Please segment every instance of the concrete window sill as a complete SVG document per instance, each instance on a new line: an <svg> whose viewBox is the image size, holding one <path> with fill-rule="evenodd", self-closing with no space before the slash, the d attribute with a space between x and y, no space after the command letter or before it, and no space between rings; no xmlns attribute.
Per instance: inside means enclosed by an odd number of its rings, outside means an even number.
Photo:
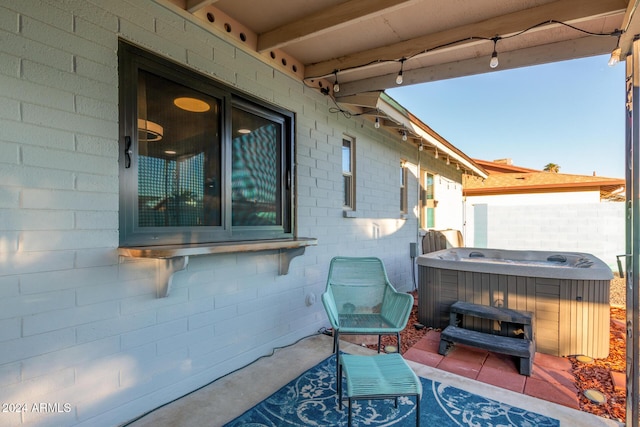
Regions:
<svg viewBox="0 0 640 427"><path fill-rule="evenodd" d="M123 257L158 259L158 264L156 278L158 297L165 297L169 295L174 273L183 270L187 267L190 256L199 256L215 254L264 251L277 250L279 257L279 275L288 275L289 266L292 259L298 256L303 255L307 246L317 246L317 238L297 238L293 239L246 241L199 244L126 247L118 247L118 254Z"/></svg>

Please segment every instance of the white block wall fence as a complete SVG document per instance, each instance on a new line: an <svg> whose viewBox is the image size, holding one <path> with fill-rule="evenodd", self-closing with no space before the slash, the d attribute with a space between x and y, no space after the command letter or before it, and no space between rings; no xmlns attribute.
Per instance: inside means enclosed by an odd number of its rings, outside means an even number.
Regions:
<svg viewBox="0 0 640 427"><path fill-rule="evenodd" d="M604 261L617 272L616 256L625 254L625 207L623 202L597 202L599 203L532 204L526 205L476 204L472 206L467 205L466 214L466 235L468 246L509 249L516 250L520 249L582 252L591 253Z"/></svg>
<svg viewBox="0 0 640 427"><path fill-rule="evenodd" d="M150 0L0 0L0 402L9 405L0 415L1 426L118 425L182 395L329 324L321 304L305 305L306 295L323 293L330 258L337 255L381 256L392 281L402 292L413 288L408 244L417 240L417 181L409 181L409 216L400 217L398 171L401 159L416 165L418 149L374 128L371 122L328 112L333 103L315 90L277 70L181 14ZM156 298L155 260L119 259L118 92L118 43L119 37L296 114L296 235L317 238L319 244L293 260L288 275L278 276L277 255L272 252L192 256L186 270L176 273L171 294L166 298ZM344 133L356 138L357 164L357 217L344 219L342 209L341 146ZM433 159L423 160L423 166L460 183L460 173Z"/></svg>

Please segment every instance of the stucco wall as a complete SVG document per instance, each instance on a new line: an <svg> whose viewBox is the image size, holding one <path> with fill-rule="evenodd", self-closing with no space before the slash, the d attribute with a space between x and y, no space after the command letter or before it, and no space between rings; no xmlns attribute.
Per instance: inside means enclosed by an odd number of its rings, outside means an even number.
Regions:
<svg viewBox="0 0 640 427"><path fill-rule="evenodd" d="M332 101L176 13L149 0L20 0L0 0L0 293L0 402L24 402L29 410L24 413L0 413L0 425L117 425L178 397L328 324L321 304L305 305L306 295L323 293L329 261L334 255L379 256L384 260L391 279L400 290L412 289L409 243L417 240L417 182L409 181L409 216L400 219L398 169L401 158L416 165L417 150L363 120L329 112ZM297 235L318 238L319 244L293 260L288 275L279 277L276 253L266 252L191 257L187 270L175 274L174 287L168 298L156 298L155 260L118 259L118 36L296 113ZM357 139L357 218L342 217L341 139L345 132ZM33 403L58 404L59 412L36 413L30 410ZM431 159L432 168L459 181L459 173Z"/></svg>

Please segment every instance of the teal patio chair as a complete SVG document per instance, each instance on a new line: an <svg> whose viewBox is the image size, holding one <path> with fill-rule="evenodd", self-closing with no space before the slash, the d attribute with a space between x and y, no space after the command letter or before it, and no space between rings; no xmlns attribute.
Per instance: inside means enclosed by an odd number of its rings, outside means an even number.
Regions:
<svg viewBox="0 0 640 427"><path fill-rule="evenodd" d="M413 295L398 292L389 281L383 262L379 258L369 257L336 257L331 260L326 289L322 296L322 301L333 329L333 350L338 361L339 351L339 338L341 334L362 335L378 335L378 352L380 352L382 335L396 335L398 352L402 351L400 333L405 328L413 306Z"/></svg>

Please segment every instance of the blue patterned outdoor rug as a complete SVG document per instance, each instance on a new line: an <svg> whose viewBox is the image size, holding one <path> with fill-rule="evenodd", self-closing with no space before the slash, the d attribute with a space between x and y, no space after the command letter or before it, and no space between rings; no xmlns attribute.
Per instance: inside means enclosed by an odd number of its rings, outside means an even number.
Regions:
<svg viewBox="0 0 640 427"><path fill-rule="evenodd" d="M228 427L236 426L253 427L298 426L346 426L348 418L346 400L341 412L338 408L335 374L335 356L331 356L283 387L271 396L226 425ZM475 427L504 426L532 427L537 426L547 427L560 425L558 420L519 408L508 405L421 377L423 391L420 420L422 426L471 426ZM415 398L399 398L397 410L394 406L393 400L364 400L353 402L353 426L415 426Z"/></svg>

